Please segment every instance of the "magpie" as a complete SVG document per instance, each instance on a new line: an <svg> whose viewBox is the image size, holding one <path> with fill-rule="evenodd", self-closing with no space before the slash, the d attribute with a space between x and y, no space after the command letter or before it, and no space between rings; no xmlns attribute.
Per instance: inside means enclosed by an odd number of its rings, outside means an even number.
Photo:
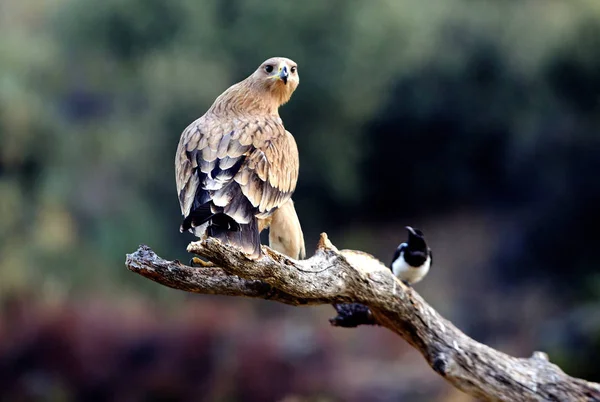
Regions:
<svg viewBox="0 0 600 402"><path fill-rule="evenodd" d="M400 244L396 250L390 267L394 275L409 287L413 284L418 282L423 279L428 272L432 264L432 254L431 250L427 245L422 231L407 226L408 234L408 242Z"/></svg>

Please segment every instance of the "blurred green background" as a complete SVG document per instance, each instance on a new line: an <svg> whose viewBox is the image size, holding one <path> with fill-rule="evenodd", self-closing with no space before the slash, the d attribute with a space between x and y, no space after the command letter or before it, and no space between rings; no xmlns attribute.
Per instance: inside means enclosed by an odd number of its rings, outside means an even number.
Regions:
<svg viewBox="0 0 600 402"><path fill-rule="evenodd" d="M0 401L472 401L440 379L404 341L381 328L337 329L328 325L333 308L292 308L268 302L193 295L159 286L124 269L124 256L145 242L164 258L189 260L184 248L193 237L178 232L180 218L172 165L180 131L202 114L225 88L249 75L265 58L286 56L298 62L302 84L280 114L299 144L301 163L300 181L294 197L310 255L322 230L340 247L368 251L388 264L396 246L406 238L405 224L423 229L434 252L436 265L417 289L439 311L475 339L520 357L542 349L569 374L600 381L600 277L598 252L600 215L600 6L598 0L494 1L309 0L305 1L213 0L4 0L0 6Z"/></svg>

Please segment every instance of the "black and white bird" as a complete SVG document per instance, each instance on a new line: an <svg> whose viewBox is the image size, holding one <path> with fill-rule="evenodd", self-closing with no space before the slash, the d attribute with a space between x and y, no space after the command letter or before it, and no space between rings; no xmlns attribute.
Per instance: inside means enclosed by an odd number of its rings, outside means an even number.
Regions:
<svg viewBox="0 0 600 402"><path fill-rule="evenodd" d="M431 267L432 263L432 254L431 250L427 245L423 234L420 230L407 226L408 234L408 241L399 245L394 255L391 265L391 270L395 276L408 286L418 282L423 279Z"/></svg>

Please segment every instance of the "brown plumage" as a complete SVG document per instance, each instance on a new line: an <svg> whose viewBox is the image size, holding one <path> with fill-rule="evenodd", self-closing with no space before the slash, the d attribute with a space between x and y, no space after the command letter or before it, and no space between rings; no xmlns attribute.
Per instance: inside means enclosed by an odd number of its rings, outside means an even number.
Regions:
<svg viewBox="0 0 600 402"><path fill-rule="evenodd" d="M294 205L293 200L290 199L282 205L269 217L259 221L259 232L266 228L269 228L269 246L275 250L292 258L297 259L304 259L306 255L303 233L301 227Z"/></svg>
<svg viewBox="0 0 600 402"><path fill-rule="evenodd" d="M175 160L176 180L183 221L179 231L188 230L201 238L208 236L215 237L226 243L236 245L253 258L260 256L260 244L258 220L270 217L276 209L287 202L295 189L298 176L299 163L297 146L292 135L286 131L277 109L289 100L299 82L296 62L285 58L271 58L266 61L248 78L232 86L219 96L207 112L187 127L181 136Z"/></svg>

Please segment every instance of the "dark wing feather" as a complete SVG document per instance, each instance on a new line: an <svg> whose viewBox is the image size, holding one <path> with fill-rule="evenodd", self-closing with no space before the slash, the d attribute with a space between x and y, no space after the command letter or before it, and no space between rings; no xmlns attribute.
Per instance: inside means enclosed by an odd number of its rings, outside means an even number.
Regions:
<svg viewBox="0 0 600 402"><path fill-rule="evenodd" d="M184 220L181 226L181 231L193 229L207 222L217 215L224 213L223 208L229 205L242 192L232 186L234 177L239 171L246 157L245 153L250 149L250 144L242 145L236 138L235 131L226 124L220 125L209 119L202 117L187 128L183 133L180 140L175 163L177 187L181 209ZM235 206L237 212L245 207L238 202ZM251 210L251 205L247 202L246 209ZM228 226L235 226L230 223Z"/></svg>

